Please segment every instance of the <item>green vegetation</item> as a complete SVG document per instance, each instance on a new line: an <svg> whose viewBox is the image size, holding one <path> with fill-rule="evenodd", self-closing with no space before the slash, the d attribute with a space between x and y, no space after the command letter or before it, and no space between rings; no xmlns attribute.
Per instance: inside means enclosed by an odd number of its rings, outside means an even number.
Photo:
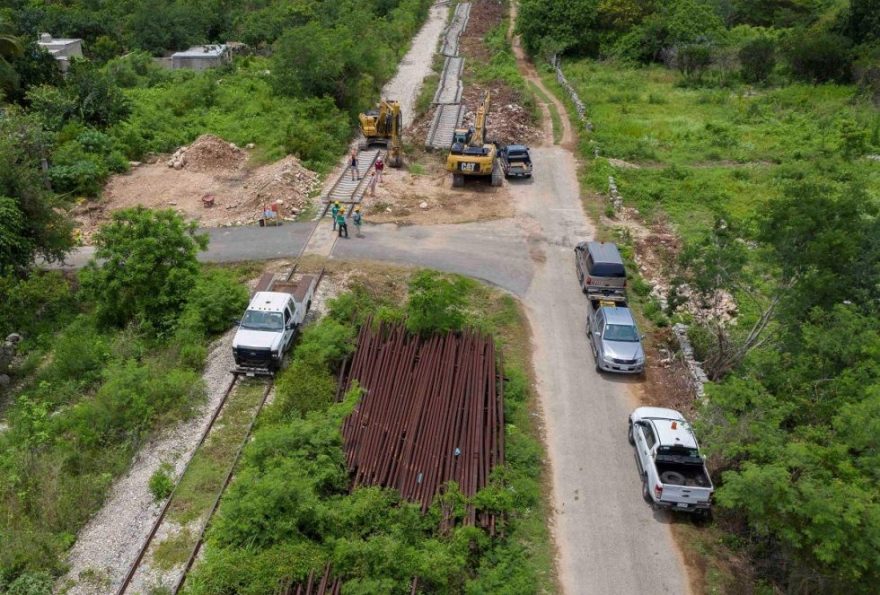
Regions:
<svg viewBox="0 0 880 595"><path fill-rule="evenodd" d="M173 467L168 463L163 463L151 476L148 483L149 490L157 502L161 502L171 494L174 488L174 480L172 475Z"/></svg>
<svg viewBox="0 0 880 595"><path fill-rule="evenodd" d="M472 281L423 271L410 278L410 298L404 309L386 288L375 290L356 282L351 290L332 301L329 316L304 331L290 366L278 376L276 401L268 408L209 532L205 558L186 585L190 593L270 593L284 579L303 580L310 570L322 570L326 563L332 563L334 574L345 578L345 592L409 593L412 578L418 576L423 589L447 592L492 592L529 593L550 591L552 560L540 483L541 451L529 410L525 329L515 302ZM491 538L481 529L460 526L441 535L439 503L423 516L416 505L400 500L396 492L365 486L350 492L340 432L341 424L361 393L356 386L341 403L335 403L335 374L344 357L352 351L356 327L369 317L399 321L406 315L420 319L419 330L427 331L431 323L452 331L467 324L493 334L505 354L505 404L507 465L496 470L491 484L476 497L478 504L503 512L501 536ZM465 501L452 485L443 500L459 516ZM439 319L428 321L423 314L429 304L444 313Z"/></svg>
<svg viewBox="0 0 880 595"><path fill-rule="evenodd" d="M564 72L585 102L594 131L581 140L581 154L588 162L582 179L593 193L605 193L612 174L624 199L648 222L669 222L685 243L677 257L664 266L674 285L668 313L644 302L646 317L670 316L692 323L691 337L711 379L707 402L699 406L698 425L717 485L717 524L706 530L714 537L696 540L698 554L718 557L705 562L709 587L733 593L752 588L793 592L871 592L880 575L876 544L880 536L875 440L870 438L872 413L880 406L876 361L880 267L880 168L866 155L880 152L876 39L858 23L877 2L823 3L677 0L671 3L582 3L593 19L582 33L543 0L529 0L522 5L524 39L532 52L564 53ZM696 321L674 309L685 297L676 291L687 286L689 298L711 306L721 290L735 296L739 311L735 326L716 319ZM720 559L738 557L750 561L744 580L733 579L741 573ZM634 279L633 294L647 294L645 284ZM600 63L587 57L612 58Z"/></svg>
<svg viewBox="0 0 880 595"><path fill-rule="evenodd" d="M56 273L34 274L20 281L7 277L4 289L13 300L3 303L0 318L3 328L25 332L23 365L10 370L20 385L12 392L5 413L10 428L0 434L0 585L14 592L49 592L20 590L63 571L61 557L81 527L100 506L113 480L129 466L133 454L158 427L188 416L204 397L199 371L203 363L206 343L212 334L225 329L219 321L241 310L247 292L233 287L241 281L216 271L205 273L195 267L195 243L181 219L172 212L122 211L101 233L108 262L117 258L116 273L96 264L82 274L81 288ZM144 231L167 247L178 247L173 257L153 247L144 254ZM156 476L150 484L158 498L167 493L171 478ZM136 287L162 302L149 306L131 291ZM229 301L221 309L204 307L214 295ZM105 275L106 282L89 286L95 275ZM151 267L148 277L137 273L145 266ZM147 309L162 311L156 320ZM32 313L33 319L21 316L22 311ZM123 305L121 295L130 296Z"/></svg>

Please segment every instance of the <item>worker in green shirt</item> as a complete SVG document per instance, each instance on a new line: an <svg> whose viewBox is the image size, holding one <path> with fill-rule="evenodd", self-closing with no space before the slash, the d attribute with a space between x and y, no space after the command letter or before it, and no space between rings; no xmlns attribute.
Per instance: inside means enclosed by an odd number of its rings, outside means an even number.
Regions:
<svg viewBox="0 0 880 595"><path fill-rule="evenodd" d="M348 238L348 233L346 219L344 211L340 211L335 215L335 220L339 227L339 237L343 237Z"/></svg>
<svg viewBox="0 0 880 595"><path fill-rule="evenodd" d="M362 217L359 206L354 209L354 212L352 218L356 228L356 237L362 237L361 231Z"/></svg>
<svg viewBox="0 0 880 595"><path fill-rule="evenodd" d="M341 209L339 201L335 201L331 208L331 215L333 226L333 230L336 230L337 220L337 216Z"/></svg>

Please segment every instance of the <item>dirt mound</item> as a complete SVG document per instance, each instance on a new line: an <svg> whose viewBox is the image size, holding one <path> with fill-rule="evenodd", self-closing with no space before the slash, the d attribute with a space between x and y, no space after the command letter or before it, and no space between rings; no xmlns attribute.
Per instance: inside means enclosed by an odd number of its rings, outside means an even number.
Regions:
<svg viewBox="0 0 880 595"><path fill-rule="evenodd" d="M138 205L156 209L172 208L189 220L194 220L202 227L213 227L248 224L257 221L266 207L275 203L282 218L292 218L306 206L319 183L317 174L305 168L295 156L288 156L277 162L256 168L247 167L248 152L212 135L204 135L192 144L177 151L174 155L135 167L128 173L111 177L99 201L84 201L72 211L86 242L95 229L109 219L113 211ZM172 162L180 164L170 171L167 166Z"/></svg>
<svg viewBox="0 0 880 595"><path fill-rule="evenodd" d="M279 161L255 170L244 184L245 201L256 207L281 200L289 208L301 209L306 203L310 195L319 185L319 179L317 174L305 168L295 156L288 156Z"/></svg>
<svg viewBox="0 0 880 595"><path fill-rule="evenodd" d="M179 148L168 161L167 165L175 169L181 169L185 168L191 171L202 172L210 172L236 170L242 167L247 159L247 153L232 143L227 142L221 138L211 134L206 134L199 137L190 145Z"/></svg>

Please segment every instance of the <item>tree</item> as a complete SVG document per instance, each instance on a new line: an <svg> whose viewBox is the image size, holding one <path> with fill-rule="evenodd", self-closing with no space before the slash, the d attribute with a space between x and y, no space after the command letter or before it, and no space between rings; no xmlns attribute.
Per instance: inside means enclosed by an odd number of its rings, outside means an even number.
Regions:
<svg viewBox="0 0 880 595"><path fill-rule="evenodd" d="M23 50L21 43L16 37L10 34L8 25L0 19L0 89L8 92L14 89L18 86L18 78L11 64L11 61L21 55Z"/></svg>
<svg viewBox="0 0 880 595"><path fill-rule="evenodd" d="M819 32L804 30L792 37L788 44L787 55L790 67L795 76L805 81L821 83L826 82L844 82L849 78L851 58L850 54L851 42L846 38L837 34L826 32Z"/></svg>
<svg viewBox="0 0 880 595"><path fill-rule="evenodd" d="M554 52L570 51L577 54L588 54L595 51L598 40L594 31L597 20L599 0L575 0L564 2L553 0L523 0L520 4L517 25L526 49L532 55L547 51Z"/></svg>
<svg viewBox="0 0 880 595"><path fill-rule="evenodd" d="M759 225L758 238L773 248L771 259L778 266L782 283L794 282L783 306L792 323L800 321L815 307L827 308L845 300L866 304L873 303L880 295L880 209L868 196L859 179L842 188L836 188L828 183L809 182L790 185L783 198L770 202Z"/></svg>
<svg viewBox="0 0 880 595"><path fill-rule="evenodd" d="M849 38L856 44L876 42L880 40L880 0L851 0L844 31Z"/></svg>
<svg viewBox="0 0 880 595"><path fill-rule="evenodd" d="M206 234L198 234L195 222L186 223L173 210L153 211L141 207L114 212L111 223L103 226L94 236L95 258L80 274L83 290L95 300L100 321L120 327L133 320L156 332L168 330L174 325L198 277L197 251L206 249L208 241Z"/></svg>
<svg viewBox="0 0 880 595"><path fill-rule="evenodd" d="M749 83L761 83L767 80L776 64L775 45L771 39L764 37L758 37L746 43L739 51L739 58L741 66L742 79Z"/></svg>
<svg viewBox="0 0 880 595"><path fill-rule="evenodd" d="M407 328L412 332L425 335L435 332L446 332L460 330L465 322L464 308L465 304L465 292L463 286L464 281L459 278L449 279L430 271L423 271L413 277L409 285L409 299L407 307Z"/></svg>
<svg viewBox="0 0 880 595"><path fill-rule="evenodd" d="M19 109L9 107L0 119L0 211L0 274L26 272L36 256L52 262L63 258L72 245L71 224L64 211L66 204L48 189L48 179L43 170L51 140L36 118L25 114Z"/></svg>
<svg viewBox="0 0 880 595"><path fill-rule="evenodd" d="M706 44L691 43L682 45L677 48L676 58L675 62L678 69L687 80L693 81L697 81L701 80L703 72L712 62L712 52L710 47Z"/></svg>

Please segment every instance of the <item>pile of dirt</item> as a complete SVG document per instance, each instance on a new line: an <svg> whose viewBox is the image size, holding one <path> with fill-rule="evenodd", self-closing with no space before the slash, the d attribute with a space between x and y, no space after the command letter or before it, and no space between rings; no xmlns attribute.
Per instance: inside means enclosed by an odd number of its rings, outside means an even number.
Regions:
<svg viewBox="0 0 880 595"><path fill-rule="evenodd" d="M289 207L300 209L306 204L312 192L319 187L319 179L318 174L303 167L297 158L293 156L287 156L279 161L255 170L244 184L245 192L253 206L257 207L262 204L270 204L280 200Z"/></svg>
<svg viewBox="0 0 880 595"><path fill-rule="evenodd" d="M171 155L134 167L129 173L112 176L98 201L83 201L73 212L83 239L87 242L95 230L110 218L113 211L139 205L156 209L174 209L188 220L195 220L202 228L249 224L257 221L266 207L276 204L282 218L292 218L309 204L311 195L319 185L318 175L304 167L295 156L290 156L271 164L254 168L248 165L249 152L212 135L205 135ZM179 164L169 171L168 166L171 162Z"/></svg>
<svg viewBox="0 0 880 595"><path fill-rule="evenodd" d="M462 101L466 107L463 119L463 126L468 127L474 125L477 110L487 90L491 92L489 113L486 139L503 145L510 144L527 144L536 142L542 137L540 129L535 126L532 116L521 104L521 99L518 92L503 84L493 83L487 87L479 85L470 85L464 89Z"/></svg>
<svg viewBox="0 0 880 595"><path fill-rule="evenodd" d="M170 158L167 162L168 166L178 170L183 168L199 172L229 171L241 168L247 160L247 153L233 143L229 143L221 138L211 134L205 134L196 139L191 145L179 148Z"/></svg>

